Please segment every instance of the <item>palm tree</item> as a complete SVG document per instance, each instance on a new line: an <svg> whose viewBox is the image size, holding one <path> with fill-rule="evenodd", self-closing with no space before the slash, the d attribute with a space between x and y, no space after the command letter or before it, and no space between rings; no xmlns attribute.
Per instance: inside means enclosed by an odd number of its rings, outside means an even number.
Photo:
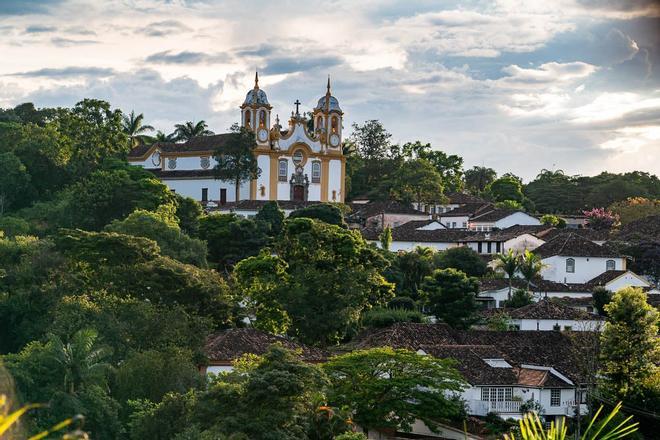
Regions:
<svg viewBox="0 0 660 440"><path fill-rule="evenodd" d="M132 147L134 148L145 143L150 137L145 133L155 130L151 125L143 125L144 114L135 115L134 111L131 111L130 115L122 115L123 121L122 125L124 133L130 138Z"/></svg>
<svg viewBox="0 0 660 440"><path fill-rule="evenodd" d="M153 136L149 137L149 142L152 143L157 143L155 142L164 143L168 143L175 142L176 140L176 135L175 133L167 134L163 133L162 131L158 130L155 136Z"/></svg>
<svg viewBox="0 0 660 440"><path fill-rule="evenodd" d="M520 265L519 257L514 253L512 249L509 249L507 253L501 253L496 255L496 268L500 270L506 274L508 278L509 287L508 296L508 300L512 299L511 298L512 290L512 282L513 278L518 270Z"/></svg>
<svg viewBox="0 0 660 440"><path fill-rule="evenodd" d="M73 394L86 384L104 381L107 372L112 367L104 361L109 357L110 351L105 347L100 347L96 345L98 334L95 329L81 329L74 334L69 341L65 343L57 336L51 336L50 342L52 349L52 356L64 371L64 387L66 392Z"/></svg>
<svg viewBox="0 0 660 440"><path fill-rule="evenodd" d="M530 287L532 280L539 276L543 268L547 267L541 260L539 256L533 253L528 250L525 250L520 259L519 264L519 270L521 274L527 283L527 290L530 291Z"/></svg>
<svg viewBox="0 0 660 440"><path fill-rule="evenodd" d="M464 174L464 179L467 187L476 193L480 193L484 191L487 186L494 181L497 175L496 171L491 168L480 166L474 166L473 168L465 171Z"/></svg>
<svg viewBox="0 0 660 440"><path fill-rule="evenodd" d="M213 135L214 133L212 131L208 130L208 126L204 120L200 120L199 122L195 123L191 121L188 121L183 124L176 124L174 133L177 140L187 141L194 137L203 136Z"/></svg>

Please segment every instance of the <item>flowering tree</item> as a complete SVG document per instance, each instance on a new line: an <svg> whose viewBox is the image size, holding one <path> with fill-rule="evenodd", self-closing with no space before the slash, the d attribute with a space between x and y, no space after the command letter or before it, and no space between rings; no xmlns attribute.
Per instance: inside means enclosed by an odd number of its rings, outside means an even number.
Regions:
<svg viewBox="0 0 660 440"><path fill-rule="evenodd" d="M582 212L587 218L588 225L593 229L598 230L605 230L610 229L614 226L619 223L619 216L609 211L604 208L593 208L592 210L584 211Z"/></svg>

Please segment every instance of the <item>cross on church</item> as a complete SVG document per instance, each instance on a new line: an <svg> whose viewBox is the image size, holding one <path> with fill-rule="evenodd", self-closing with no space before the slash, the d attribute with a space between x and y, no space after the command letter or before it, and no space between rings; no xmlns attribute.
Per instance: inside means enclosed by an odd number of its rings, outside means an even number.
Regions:
<svg viewBox="0 0 660 440"><path fill-rule="evenodd" d="M297 99L294 103L296 106L296 115L299 115L299 105L301 104L299 100Z"/></svg>

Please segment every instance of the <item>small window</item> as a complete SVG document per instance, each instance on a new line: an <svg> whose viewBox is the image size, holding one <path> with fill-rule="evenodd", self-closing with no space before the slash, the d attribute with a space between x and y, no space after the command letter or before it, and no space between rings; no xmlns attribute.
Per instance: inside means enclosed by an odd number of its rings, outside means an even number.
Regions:
<svg viewBox="0 0 660 440"><path fill-rule="evenodd" d="M279 162L278 175L278 180L282 182L286 182L287 181L288 169L288 161L286 160L280 160Z"/></svg>
<svg viewBox="0 0 660 440"><path fill-rule="evenodd" d="M553 331L559 331L561 330L561 326L559 324L555 324L554 326L553 324ZM538 323L537 326L538 328Z"/></svg>
<svg viewBox="0 0 660 440"><path fill-rule="evenodd" d="M266 187L263 185L261 185L260 188L260 194L263 198L266 194Z"/></svg>
<svg viewBox="0 0 660 440"><path fill-rule="evenodd" d="M304 158L304 156L302 150L296 150L293 155L293 161L296 166L300 165L302 162Z"/></svg>
<svg viewBox="0 0 660 440"><path fill-rule="evenodd" d="M333 116L332 121L332 132L335 133L338 131L338 118L335 116Z"/></svg>
<svg viewBox="0 0 660 440"><path fill-rule="evenodd" d="M607 260L606 263L606 271L611 271L615 270L616 267L615 260Z"/></svg>
<svg viewBox="0 0 660 440"><path fill-rule="evenodd" d="M251 125L251 113L248 109L245 113L245 122L244 126L249 128Z"/></svg>
<svg viewBox="0 0 660 440"><path fill-rule="evenodd" d="M568 258L566 261L566 272L569 273L574 273L575 271L575 260L572 258Z"/></svg>
<svg viewBox="0 0 660 440"><path fill-rule="evenodd" d="M315 162L312 162L312 183L320 183L321 175L321 163L317 161L313 161Z"/></svg>
<svg viewBox="0 0 660 440"><path fill-rule="evenodd" d="M332 192L332 200L335 201L337 197L337 192L338 191L334 190Z"/></svg>
<svg viewBox="0 0 660 440"><path fill-rule="evenodd" d="M560 406L561 400L561 389L551 389L550 407L551 406Z"/></svg>
<svg viewBox="0 0 660 440"><path fill-rule="evenodd" d="M265 110L260 110L259 115L259 126L261 127L265 127L266 125L266 114Z"/></svg>
<svg viewBox="0 0 660 440"><path fill-rule="evenodd" d="M452 228L456 228L457 223L456 222L452 222Z"/></svg>
<svg viewBox="0 0 660 440"><path fill-rule="evenodd" d="M464 229L467 228L467 222L464 222L463 221L462 226Z"/></svg>
<svg viewBox="0 0 660 440"><path fill-rule="evenodd" d="M567 331L572 331L572 326L568 325L566 326L564 326L564 330Z"/></svg>
<svg viewBox="0 0 660 440"><path fill-rule="evenodd" d="M208 188L202 188L202 202L204 202L208 201Z"/></svg>

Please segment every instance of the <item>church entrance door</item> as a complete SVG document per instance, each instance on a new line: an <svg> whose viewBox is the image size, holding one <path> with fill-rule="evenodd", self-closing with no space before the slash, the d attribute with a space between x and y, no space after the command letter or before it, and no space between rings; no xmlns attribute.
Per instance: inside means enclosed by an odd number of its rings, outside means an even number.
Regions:
<svg viewBox="0 0 660 440"><path fill-rule="evenodd" d="M304 201L304 194L305 190L304 186L300 185L295 185L293 188L293 200L296 201Z"/></svg>

